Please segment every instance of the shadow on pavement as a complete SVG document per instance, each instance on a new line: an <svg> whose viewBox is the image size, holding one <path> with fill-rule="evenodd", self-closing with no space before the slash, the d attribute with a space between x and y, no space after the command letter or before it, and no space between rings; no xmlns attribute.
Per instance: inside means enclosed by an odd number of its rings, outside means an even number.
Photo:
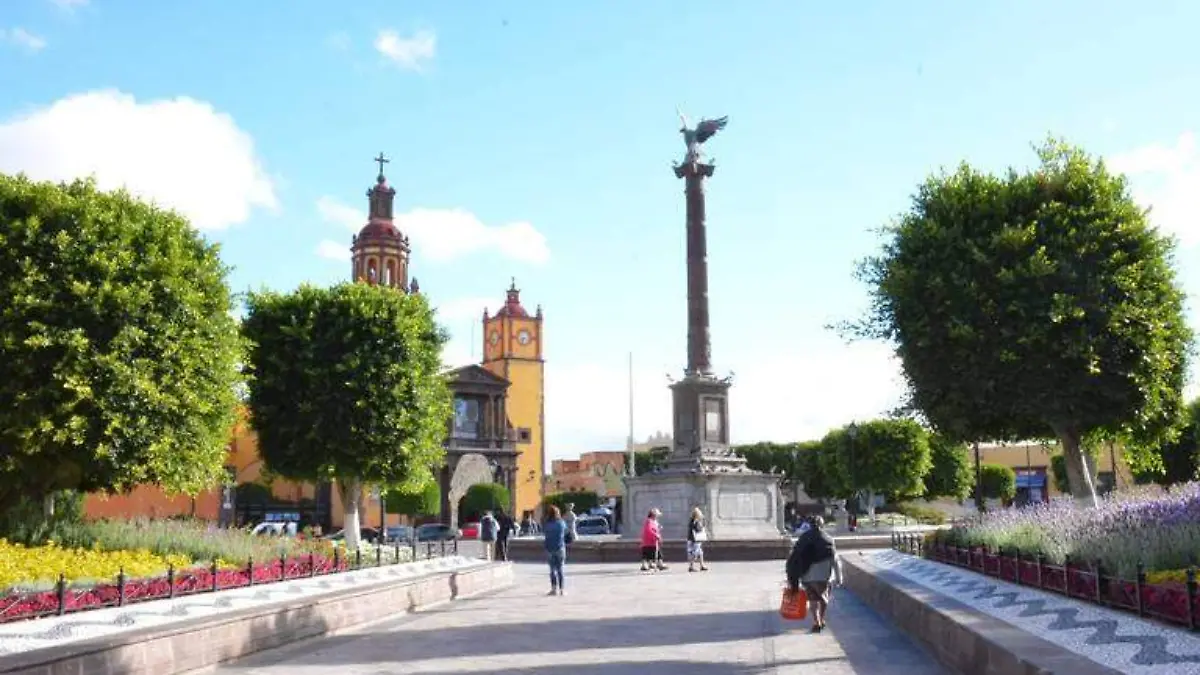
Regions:
<svg viewBox="0 0 1200 675"><path fill-rule="evenodd" d="M424 629L419 626L420 613L374 626L370 630L350 635L336 635L253 656L226 667L247 668L283 661L302 663L306 666L360 664L384 661L415 661L558 651L596 650L719 643L761 639L774 632L771 611L737 611L733 612L588 619L555 619L549 616L545 621L484 624ZM712 673L736 673L757 671L715 670ZM615 669L589 672L620 672ZM402 626L409 621L417 625Z"/></svg>
<svg viewBox="0 0 1200 675"><path fill-rule="evenodd" d="M728 663L711 663L681 660L641 661L616 661L599 664L561 664L472 671L491 675L627 675L641 673L657 675L760 675L776 672L777 668L840 662L845 660L832 657L820 657L809 659L801 659L759 666ZM424 675L463 675L464 670L448 671L425 671Z"/></svg>

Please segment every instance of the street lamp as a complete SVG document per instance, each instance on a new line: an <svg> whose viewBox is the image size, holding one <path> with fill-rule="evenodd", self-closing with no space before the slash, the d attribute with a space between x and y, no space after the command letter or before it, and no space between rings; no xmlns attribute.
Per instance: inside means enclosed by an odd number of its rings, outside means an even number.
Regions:
<svg viewBox="0 0 1200 675"><path fill-rule="evenodd" d="M858 433L858 427L855 422L851 422L847 428L846 432L848 440L847 448L848 453L849 476L852 489L852 502L853 510L848 513L848 523L850 532L857 530L857 518L859 506L859 493L856 481L856 440Z"/></svg>

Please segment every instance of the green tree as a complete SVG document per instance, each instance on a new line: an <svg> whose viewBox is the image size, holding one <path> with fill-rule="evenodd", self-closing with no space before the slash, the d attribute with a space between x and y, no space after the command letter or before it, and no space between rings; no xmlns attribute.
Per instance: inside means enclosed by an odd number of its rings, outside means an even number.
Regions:
<svg viewBox="0 0 1200 675"><path fill-rule="evenodd" d="M835 495L864 495L870 512L874 510L875 495L882 495L891 500L920 495L924 490L923 479L930 469L931 462L928 432L912 419L881 419L859 424L851 425L832 431L823 439L820 458L821 468Z"/></svg>
<svg viewBox="0 0 1200 675"><path fill-rule="evenodd" d="M998 499L1006 504L1010 503L1016 494L1016 475L1014 470L1007 466L995 464L983 464L981 468L981 480L983 497L993 499Z"/></svg>
<svg viewBox="0 0 1200 675"><path fill-rule="evenodd" d="M975 481L973 462L966 444L952 441L939 434L934 434L929 437L931 467L924 479L925 490L924 495L928 501L938 497L949 497L961 502L971 494Z"/></svg>
<svg viewBox="0 0 1200 675"><path fill-rule="evenodd" d="M240 341L231 311L234 307L216 245L206 242L180 215L141 202L125 192L100 192L91 180L59 185L0 175L0 381L0 507L29 499L43 502L45 515L52 515L55 491L124 491L143 483L156 483L170 491L195 494L222 481L227 441L234 422Z"/></svg>
<svg viewBox="0 0 1200 675"><path fill-rule="evenodd" d="M386 491L385 498L385 507L388 512L411 517L434 515L440 513L441 501L441 491L437 482L429 479L422 488L416 490L393 488Z"/></svg>
<svg viewBox="0 0 1200 675"><path fill-rule="evenodd" d="M577 492L566 492L554 493L546 496L543 500L543 506L555 505L561 510L565 512L567 503L574 504L576 513L584 513L599 505L600 501L599 495L592 491L579 491Z"/></svg>
<svg viewBox="0 0 1200 675"><path fill-rule="evenodd" d="M1100 431L1137 440L1133 447L1155 447L1174 433L1192 337L1183 315L1183 296L1171 265L1173 242L1148 224L1145 212L1131 199L1125 178L1109 173L1103 163L1066 144L1052 140L1039 149L1040 164L1029 172L1011 171L1003 177L984 174L964 164L954 173L931 177L917 191L911 209L887 229L882 253L861 263L858 275L870 285L874 303L866 319L852 328L858 335L887 338L895 343L909 386L910 403L938 430L957 440L1011 440L1056 435L1064 451L1073 495L1095 504L1095 488L1084 466L1083 437ZM1131 457L1131 464L1154 463L1153 456Z"/></svg>
<svg viewBox="0 0 1200 675"><path fill-rule="evenodd" d="M670 453L670 448L664 446L660 446L644 451L639 451L634 453L634 467L635 475L640 476L647 475L663 468L665 468L667 459Z"/></svg>
<svg viewBox="0 0 1200 675"><path fill-rule="evenodd" d="M826 475L822 468L821 458L822 442L818 440L798 443L797 447L799 451L795 465L796 478L801 484L805 493L812 499L823 500L835 497L835 486Z"/></svg>
<svg viewBox="0 0 1200 675"><path fill-rule="evenodd" d="M1164 485L1168 485L1197 480L1200 467L1200 399L1196 399L1187 405L1183 412L1182 430L1178 438L1163 445L1160 451L1162 465L1161 470L1142 471L1152 475L1154 480Z"/></svg>
<svg viewBox="0 0 1200 675"><path fill-rule="evenodd" d="M293 480L336 482L345 508L344 528L348 547L357 547L364 486L371 484L415 489L430 479L428 467L440 465L451 411L451 396L442 372L440 353L447 336L436 324L424 296L363 283L347 283L324 289L305 285L291 293L262 292L250 294L243 330L250 342L248 362L251 421L258 434L260 454L270 471Z"/></svg>
<svg viewBox="0 0 1200 675"><path fill-rule="evenodd" d="M459 509L460 519L478 519L486 510L508 509L510 502L510 492L505 486L495 483L479 483L470 486L461 500Z"/></svg>

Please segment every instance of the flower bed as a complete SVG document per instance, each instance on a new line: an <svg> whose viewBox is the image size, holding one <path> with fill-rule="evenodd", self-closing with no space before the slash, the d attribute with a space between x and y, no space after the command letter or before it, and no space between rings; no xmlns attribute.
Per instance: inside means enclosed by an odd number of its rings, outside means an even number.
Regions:
<svg viewBox="0 0 1200 675"><path fill-rule="evenodd" d="M240 567L218 562L202 566L176 567L168 562L165 574L143 578L128 577L120 571L112 581L90 585L72 585L62 573L51 590L15 591L0 596L0 623L123 605L133 603L229 589L343 572L370 566L408 562L423 555L427 558L434 557L440 552L431 546L409 547L376 548L374 556L358 553L351 557L345 556L340 549L331 549L331 555L312 553L303 556L283 557L267 562L248 562ZM442 553L456 554L457 545Z"/></svg>
<svg viewBox="0 0 1200 675"><path fill-rule="evenodd" d="M991 512L973 520L923 537L895 535L896 548L1009 581L1128 611L1194 629L1200 624L1200 602L1194 565L1200 553L1200 483L1190 483L1167 491L1156 487L1118 493L1103 500L1098 508L1085 508L1068 499L1024 508Z"/></svg>

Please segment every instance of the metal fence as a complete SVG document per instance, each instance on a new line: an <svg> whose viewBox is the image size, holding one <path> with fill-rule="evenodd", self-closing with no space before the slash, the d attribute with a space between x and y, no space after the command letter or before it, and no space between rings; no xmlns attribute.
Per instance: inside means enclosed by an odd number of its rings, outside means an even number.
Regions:
<svg viewBox="0 0 1200 675"><path fill-rule="evenodd" d="M375 547L373 554L357 550L350 556L335 547L331 556L313 553L290 557L285 555L270 561L247 560L245 564L235 567L203 566L184 569L169 567L165 575L148 578L128 578L122 570L113 582L83 586L69 583L62 573L51 590L11 592L0 596L0 624L10 622L126 605L142 602L335 574L458 554L458 540L438 542L409 542Z"/></svg>

